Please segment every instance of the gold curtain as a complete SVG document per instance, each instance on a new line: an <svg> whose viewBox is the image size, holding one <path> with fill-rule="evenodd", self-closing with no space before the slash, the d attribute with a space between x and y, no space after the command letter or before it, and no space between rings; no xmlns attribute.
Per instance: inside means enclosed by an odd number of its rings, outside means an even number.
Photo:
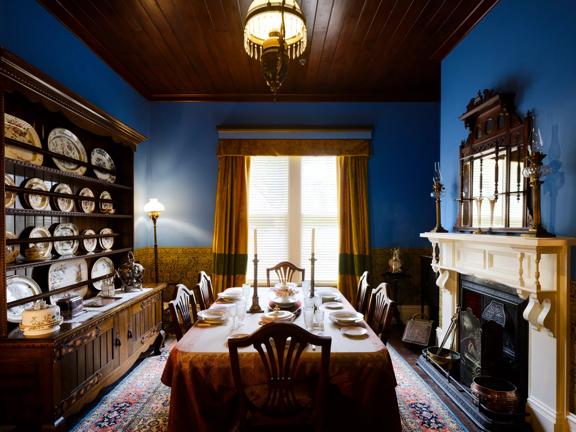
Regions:
<svg viewBox="0 0 576 432"><path fill-rule="evenodd" d="M218 156L218 177L213 242L213 286L216 294L229 287L241 286L245 281L248 245L248 186L250 158L242 156Z"/></svg>
<svg viewBox="0 0 576 432"><path fill-rule="evenodd" d="M370 259L368 201L368 158L363 156L337 156L338 202L340 220L339 228L340 232L339 267L338 288L350 301L355 302L357 285L360 277L364 271L369 270Z"/></svg>

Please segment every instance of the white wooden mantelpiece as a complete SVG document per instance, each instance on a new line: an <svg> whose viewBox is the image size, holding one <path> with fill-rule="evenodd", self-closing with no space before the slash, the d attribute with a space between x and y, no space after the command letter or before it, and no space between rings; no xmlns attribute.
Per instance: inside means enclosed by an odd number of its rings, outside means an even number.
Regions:
<svg viewBox="0 0 576 432"><path fill-rule="evenodd" d="M522 316L529 322L529 385L528 408L531 414L530 421L534 429L555 432L568 430L569 378L569 281L570 247L576 244L575 238L541 238L499 235L448 233L429 233L420 234L431 242L433 253L432 268L438 273L437 284L441 289L441 314L437 337L442 338L449 324L450 319L460 302L458 296L458 274L466 274L512 287L521 298L529 300Z"/></svg>

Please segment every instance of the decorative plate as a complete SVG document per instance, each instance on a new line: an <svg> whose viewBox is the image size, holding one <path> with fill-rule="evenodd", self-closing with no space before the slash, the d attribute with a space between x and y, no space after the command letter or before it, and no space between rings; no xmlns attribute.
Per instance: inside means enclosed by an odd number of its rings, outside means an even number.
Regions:
<svg viewBox="0 0 576 432"><path fill-rule="evenodd" d="M82 240L82 245L85 250L89 253L94 252L98 244L98 239L96 238L86 238ZM96 235L95 231L91 229L86 229L82 231L81 235L83 236Z"/></svg>
<svg viewBox="0 0 576 432"><path fill-rule="evenodd" d="M25 255L28 261L33 261L45 260L51 258L52 242L40 242L38 243L30 243L25 251ZM36 227L31 230L29 235L29 239L40 238L50 238L51 236L49 230L44 227Z"/></svg>
<svg viewBox="0 0 576 432"><path fill-rule="evenodd" d="M115 211L113 205L113 203L109 202L104 202L100 201L99 205L101 213L113 214ZM111 200L112 198L111 194L107 191L104 191L100 194L99 199L102 200Z"/></svg>
<svg viewBox="0 0 576 432"><path fill-rule="evenodd" d="M88 267L86 259L80 259L76 260L68 260L54 263L49 267L48 276L48 288L51 291L78 283L84 281L88 281ZM88 291L88 285L84 285L68 291L50 296L50 302L55 305L59 299L78 295L83 298Z"/></svg>
<svg viewBox="0 0 576 432"><path fill-rule="evenodd" d="M73 255L77 252L79 245L79 240L68 240L58 241L54 240L54 248L57 253L62 256L67 255ZM53 232L53 237L74 236L78 236L79 232L77 227L72 223L62 223L56 225Z"/></svg>
<svg viewBox="0 0 576 432"><path fill-rule="evenodd" d="M6 283L7 291L7 302L10 302L35 295L41 294L41 289L37 283L32 279L25 276L13 275L7 277ZM33 302L9 308L7 312L7 320L10 322L17 323L21 322L22 316L22 312L27 308L32 306Z"/></svg>
<svg viewBox="0 0 576 432"><path fill-rule="evenodd" d="M40 195L24 193L24 202L31 208L35 210L45 210L49 205L49 195ZM24 182L23 187L27 189L43 191L48 193L48 188L44 182L44 181L38 178L31 178Z"/></svg>
<svg viewBox="0 0 576 432"><path fill-rule="evenodd" d="M74 207L74 201L72 198L54 197L53 200L53 204L54 208L60 211L65 212L69 212L73 211ZM53 192L62 194L73 195L73 191L69 185L64 183L59 183L54 186Z"/></svg>
<svg viewBox="0 0 576 432"><path fill-rule="evenodd" d="M102 249L107 250L108 250L112 249L114 242L114 237L102 237L100 238L99 239L99 243ZM113 234L113 233L112 229L108 228L102 228L99 233L100 235Z"/></svg>
<svg viewBox="0 0 576 432"><path fill-rule="evenodd" d="M50 151L84 162L87 162L87 156L85 148L77 137L69 130L62 128L56 128L51 131L48 137L48 147ZM82 176L86 171L86 166L73 162L52 157L53 161L60 170L77 174Z"/></svg>
<svg viewBox="0 0 576 432"><path fill-rule="evenodd" d="M4 113L4 131L5 137L40 148L42 147L40 139L34 128L28 123L21 119L9 114ZM43 154L38 153L8 144L5 148L5 157L8 158L26 162L36 165L42 165L43 161Z"/></svg>
<svg viewBox="0 0 576 432"><path fill-rule="evenodd" d="M16 193L12 191L5 190L5 208L7 208L12 207L15 202L16 197ZM5 186L16 186L16 185L14 181L10 175L6 174L5 175Z"/></svg>
<svg viewBox="0 0 576 432"><path fill-rule="evenodd" d="M81 208L84 213L93 213L95 208L95 201L82 200L78 200ZM84 187L86 188L81 189L79 193L80 198L81 197L89 197L94 198L94 195L90 188Z"/></svg>
<svg viewBox="0 0 576 432"><path fill-rule="evenodd" d="M108 274L112 274L109 278L108 278L93 282L93 286L98 290L105 290L109 287L114 287L114 277L113 275L115 273L114 265L111 259L107 257L102 257L97 260L94 263L91 270L91 278L94 279Z"/></svg>
<svg viewBox="0 0 576 432"><path fill-rule="evenodd" d="M94 172L99 179L114 183L116 179L115 169L115 165L112 159L108 153L104 150L100 148L94 148L91 153L91 164L95 167L105 168L110 171L101 171L95 168L94 168Z"/></svg>
<svg viewBox="0 0 576 432"><path fill-rule="evenodd" d="M6 253L5 261L6 259L6 264L9 264L15 261L19 254L19 245L17 244L10 244L6 243L6 250L5 255ZM6 240L11 239L17 239L16 235L12 232L6 231Z"/></svg>
<svg viewBox="0 0 576 432"><path fill-rule="evenodd" d="M341 333L349 337L354 338L361 338L365 337L368 333L368 331L366 328L359 326L349 326L341 328Z"/></svg>

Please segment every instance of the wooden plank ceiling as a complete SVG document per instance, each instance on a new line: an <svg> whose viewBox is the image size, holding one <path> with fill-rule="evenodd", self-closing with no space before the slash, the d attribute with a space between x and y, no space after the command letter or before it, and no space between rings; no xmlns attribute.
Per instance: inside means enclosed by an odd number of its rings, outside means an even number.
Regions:
<svg viewBox="0 0 576 432"><path fill-rule="evenodd" d="M300 0L307 21L308 45L302 61L290 62L287 80L279 91L277 100L321 101L326 100L358 101L417 100L438 100L440 88L440 61L477 22L493 7L497 0ZM258 62L249 58L243 49L243 21L252 0L38 0L145 97L151 100L271 100L272 96L268 90Z"/></svg>

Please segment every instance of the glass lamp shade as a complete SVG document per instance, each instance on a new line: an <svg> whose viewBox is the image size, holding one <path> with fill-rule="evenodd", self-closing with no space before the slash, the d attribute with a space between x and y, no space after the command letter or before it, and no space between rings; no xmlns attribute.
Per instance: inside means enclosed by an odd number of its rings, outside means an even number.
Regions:
<svg viewBox="0 0 576 432"><path fill-rule="evenodd" d="M153 215L159 216L159 214L165 210L165 208L163 204L159 202L157 198L150 198L148 202L145 204L144 209L145 212L152 216Z"/></svg>
<svg viewBox="0 0 576 432"><path fill-rule="evenodd" d="M289 59L296 59L305 51L307 40L307 34L305 18L296 0L254 0L249 7L244 27L244 44L247 54L254 59L260 59L263 49L264 43L272 37L277 38L281 35L282 19L282 11L284 14L284 33L283 37L287 55Z"/></svg>

